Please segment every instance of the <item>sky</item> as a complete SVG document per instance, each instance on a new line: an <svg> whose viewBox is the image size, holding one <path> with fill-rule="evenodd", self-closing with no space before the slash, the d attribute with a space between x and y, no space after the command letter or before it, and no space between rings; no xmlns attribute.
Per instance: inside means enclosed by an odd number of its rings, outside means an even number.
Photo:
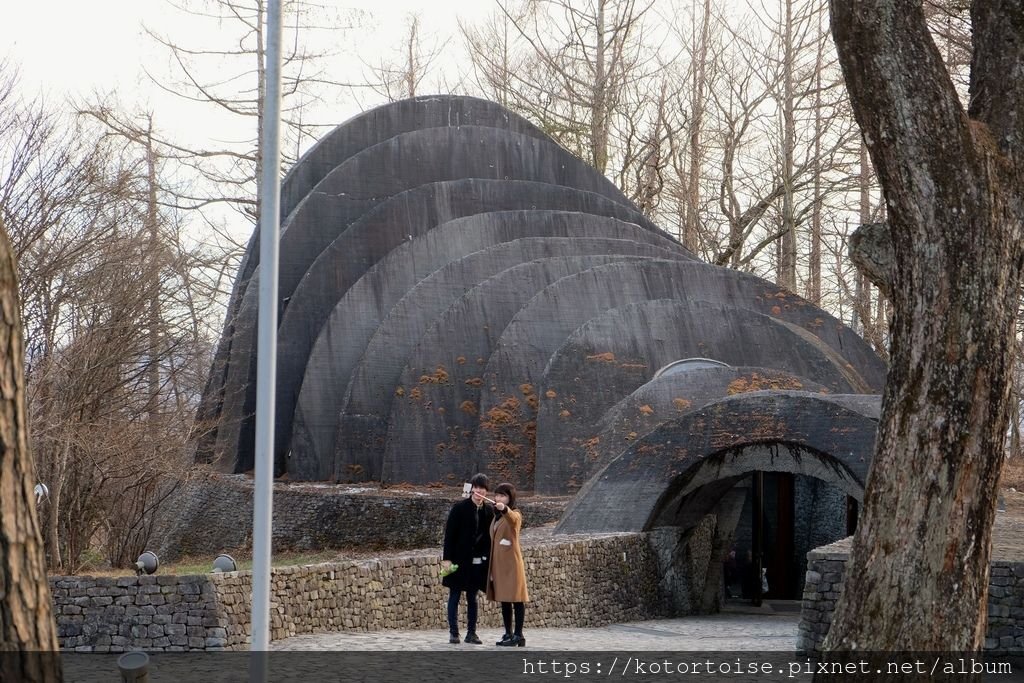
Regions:
<svg viewBox="0 0 1024 683"><path fill-rule="evenodd" d="M191 45L204 41L166 0L49 0L45 2L10 2L5 3L0 30L0 57L7 57L19 67L22 92L41 93L49 99L117 90L122 101L161 99L143 71L143 65L155 71L165 68L168 53L143 31L143 23L162 34L173 36L186 32ZM455 30L457 17L472 21L485 16L497 6L488 0L468 4L457 9L453 3L427 2L423 0L320 0L338 13L348 9L360 11L368 18L361 29L344 36L345 47L358 50L358 55L370 62L399 45L410 13L419 13L423 42L441 41ZM339 112L339 123L356 112L360 105L352 102L353 111ZM354 53L345 57L358 71L364 70ZM210 45L216 44L217 34L210 32Z"/></svg>

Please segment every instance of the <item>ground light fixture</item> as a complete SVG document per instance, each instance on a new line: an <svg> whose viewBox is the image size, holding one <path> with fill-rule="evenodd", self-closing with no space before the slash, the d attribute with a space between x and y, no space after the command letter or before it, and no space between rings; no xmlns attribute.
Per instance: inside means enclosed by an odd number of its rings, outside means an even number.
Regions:
<svg viewBox="0 0 1024 683"><path fill-rule="evenodd" d="M159 566L159 559L156 554L151 551L145 551L136 559L135 566L137 575L145 574L150 575L155 573Z"/></svg>
<svg viewBox="0 0 1024 683"><path fill-rule="evenodd" d="M237 563L229 554L220 554L214 559L212 573L233 572L237 570Z"/></svg>

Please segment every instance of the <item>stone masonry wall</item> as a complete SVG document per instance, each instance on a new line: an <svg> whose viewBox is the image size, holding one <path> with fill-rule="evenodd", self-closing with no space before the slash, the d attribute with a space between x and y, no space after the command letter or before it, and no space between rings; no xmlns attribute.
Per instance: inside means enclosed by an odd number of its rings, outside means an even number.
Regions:
<svg viewBox="0 0 1024 683"><path fill-rule="evenodd" d="M58 638L62 649L92 652L119 652L131 649L178 651L201 649L223 649L227 642L227 624L214 583L206 576L162 576L153 575L115 578L99 577L51 577L50 585L58 629Z"/></svg>
<svg viewBox="0 0 1024 683"><path fill-rule="evenodd" d="M449 487L434 490L345 486L304 483L274 482L273 548L278 552L298 552L337 548L395 549L420 548L440 545L447 514L459 497L462 487ZM253 483L248 476L205 473L184 483L160 506L149 546L165 562L188 556L215 556L223 552L251 548ZM529 526L541 526L560 519L568 498L524 497L520 504Z"/></svg>
<svg viewBox="0 0 1024 683"><path fill-rule="evenodd" d="M161 650L246 649L250 634L251 571L197 576L152 576L116 578L58 577L51 580L61 648L81 651L116 652L132 649ZM324 631L446 628L446 591L439 582L440 559L434 554L274 569L272 576L271 639ZM665 616L659 597L657 559L645 533L594 536L549 536L523 548L530 598L527 613L528 627L593 626ZM481 599L480 628L499 629L500 607Z"/></svg>
<svg viewBox="0 0 1024 683"><path fill-rule="evenodd" d="M832 621L836 601L841 590L851 539L847 538L832 544L815 549L809 553L797 647L798 651L808 653L819 652ZM987 629L984 650L994 656L1021 656L1024 652L1024 562L994 560L991 564Z"/></svg>

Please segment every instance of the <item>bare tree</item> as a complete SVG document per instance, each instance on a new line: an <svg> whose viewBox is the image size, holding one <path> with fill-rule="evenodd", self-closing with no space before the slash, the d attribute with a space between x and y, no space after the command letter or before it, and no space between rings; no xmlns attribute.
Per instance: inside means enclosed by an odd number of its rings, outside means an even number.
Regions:
<svg viewBox="0 0 1024 683"><path fill-rule="evenodd" d="M423 43L420 27L420 17L416 14L409 14L407 18L407 28L396 57L387 58L381 57L375 66L363 61L370 68L370 74L366 79L372 91L389 102L424 94L423 89L448 41L427 46ZM433 93L439 92L436 84L429 91Z"/></svg>
<svg viewBox="0 0 1024 683"><path fill-rule="evenodd" d="M214 113L232 122L233 129L245 131L247 137L222 147L159 138L165 156L191 168L203 181L194 192L182 192L176 196L179 208L203 209L211 205L230 205L255 221L262 150L263 91L266 63L265 0L182 0L182 5L166 0L196 26L195 34L222 36L216 45L197 43L185 35L168 36L152 28L145 29L149 36L166 50L175 76L167 79L150 72L151 79L163 89L202 108L209 120L218 120ZM312 43L328 44L326 39L315 40L315 34L331 32L330 44L337 44L336 33L350 28L355 15L333 16L328 7L309 0L286 0L283 4L284 27L282 65L282 165L293 164L304 144L315 138L320 128L303 119L310 104L351 85L334 80L326 71L331 49L313 47Z"/></svg>
<svg viewBox="0 0 1024 683"><path fill-rule="evenodd" d="M833 32L855 115L884 191L888 224L893 246L891 364L881 413L877 446L842 593L826 643L828 649L939 651L979 651L984 643L993 521L1009 413L1008 401L1022 264L1024 123L1018 115L1024 99L1024 16L1017 5L979 0L971 3L972 47L969 106L965 111L929 29L920 0L834 0L831 4Z"/></svg>
<svg viewBox="0 0 1024 683"><path fill-rule="evenodd" d="M647 94L658 91L661 67L645 43L646 19L654 3L639 4L636 0L597 0L584 8L567 0L540 0L515 7L499 2L502 18L476 30L462 26L478 82L485 84L488 91L499 92L499 101L530 118L557 141L602 172L609 171L609 162L617 154L615 136L620 117L635 117L638 106L633 97L639 83L646 81L651 87L638 89ZM656 97L647 100L652 106Z"/></svg>
<svg viewBox="0 0 1024 683"><path fill-rule="evenodd" d="M170 208L162 176L162 158L151 134L135 141L78 118L0 93L0 208L18 257L26 348L26 396L38 479L50 488L41 505L50 569L71 571L104 555L114 564L124 565L147 539L153 508L167 491L166 482L185 468L183 449L209 358L211 306L217 289L206 277L217 254L184 238L179 217ZM152 131L152 119L144 117L140 130Z"/></svg>

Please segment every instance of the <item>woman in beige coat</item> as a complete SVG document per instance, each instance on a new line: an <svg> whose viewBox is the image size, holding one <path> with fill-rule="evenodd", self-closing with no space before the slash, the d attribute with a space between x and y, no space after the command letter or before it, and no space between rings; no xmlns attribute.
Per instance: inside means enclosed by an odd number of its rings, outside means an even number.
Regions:
<svg viewBox="0 0 1024 683"><path fill-rule="evenodd" d="M516 508L516 494L514 486L509 483L502 483L494 489L495 517L490 527L491 543L490 566L486 594L489 600L501 602L505 634L496 646L526 646L522 632L526 603L528 599L524 564L519 539L523 516ZM514 631L512 627L513 612L515 620Z"/></svg>

